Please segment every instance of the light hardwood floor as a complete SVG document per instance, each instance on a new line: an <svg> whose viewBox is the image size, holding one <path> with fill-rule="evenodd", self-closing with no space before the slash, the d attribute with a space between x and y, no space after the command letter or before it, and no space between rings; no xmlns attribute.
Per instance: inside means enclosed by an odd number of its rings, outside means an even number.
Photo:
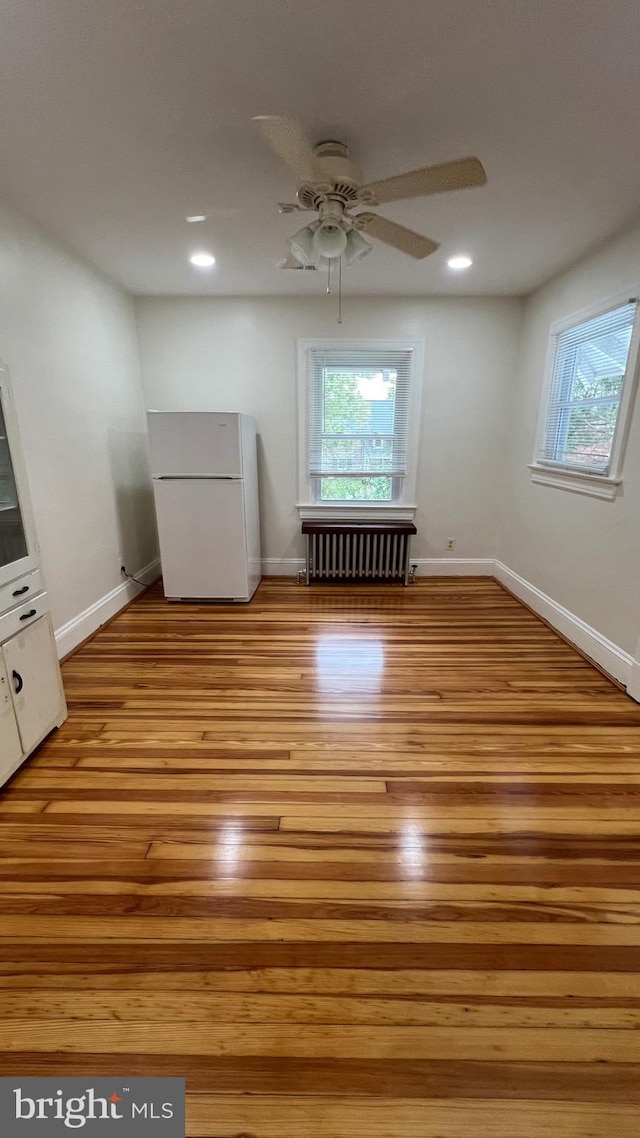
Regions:
<svg viewBox="0 0 640 1138"><path fill-rule="evenodd" d="M301 587L286 581L265 581L250 606L169 606L155 586L63 666L71 718L0 795L0 1044L3 1075L185 1075L188 1085L188 1135L209 1138L248 1134L263 1138L587 1138L637 1135L640 1117L640 708L499 587L488 579L440 579L398 587Z"/></svg>

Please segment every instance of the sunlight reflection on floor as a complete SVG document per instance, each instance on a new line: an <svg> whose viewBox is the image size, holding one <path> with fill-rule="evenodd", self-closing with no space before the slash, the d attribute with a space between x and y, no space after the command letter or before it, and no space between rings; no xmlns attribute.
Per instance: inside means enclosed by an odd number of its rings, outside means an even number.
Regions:
<svg viewBox="0 0 640 1138"><path fill-rule="evenodd" d="M316 649L317 689L323 692L348 692L358 693L377 692L381 690L385 664L383 640L375 636L355 633L349 635L320 634Z"/></svg>

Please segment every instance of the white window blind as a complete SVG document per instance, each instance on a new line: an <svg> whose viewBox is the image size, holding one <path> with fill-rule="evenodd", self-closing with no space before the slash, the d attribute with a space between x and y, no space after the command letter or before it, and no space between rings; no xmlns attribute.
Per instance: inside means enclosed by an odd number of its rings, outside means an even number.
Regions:
<svg viewBox="0 0 640 1138"><path fill-rule="evenodd" d="M352 350L314 348L309 351L308 388L308 448L309 474L316 487L316 498L322 500L340 499L389 501L398 496L398 485L407 472L408 429L414 350L376 348Z"/></svg>
<svg viewBox="0 0 640 1138"><path fill-rule="evenodd" d="M544 464L605 475L609 473L626 373L637 303L632 301L559 332L554 338L553 360L545 423L537 460Z"/></svg>

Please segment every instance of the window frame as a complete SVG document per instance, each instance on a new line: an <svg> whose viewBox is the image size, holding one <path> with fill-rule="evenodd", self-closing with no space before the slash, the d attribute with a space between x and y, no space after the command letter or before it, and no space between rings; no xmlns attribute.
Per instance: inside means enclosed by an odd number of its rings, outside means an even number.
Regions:
<svg viewBox="0 0 640 1138"><path fill-rule="evenodd" d="M396 520L413 520L417 506L415 502L421 401L424 359L424 342L416 340L395 340L366 338L352 339L297 339L298 442L298 512L301 519L329 517L349 519L355 512L364 520L382 516ZM399 491L390 501L320 501L317 495L321 476L311 476L309 471L310 441L310 424L309 413L311 393L312 351L341 351L346 351L412 352L409 400L409 412L407 436L407 467L405 477L393 477L394 489Z"/></svg>
<svg viewBox="0 0 640 1138"><path fill-rule="evenodd" d="M640 369L640 304L637 298L638 290L630 289L555 321L550 327L546 360L533 457L529 467L533 483L552 487L607 500L614 500L621 486L624 455L630 429ZM559 336L565 332L633 301L637 304L624 379L622 385L609 464L605 473L553 460L543 460L539 458L546 436Z"/></svg>

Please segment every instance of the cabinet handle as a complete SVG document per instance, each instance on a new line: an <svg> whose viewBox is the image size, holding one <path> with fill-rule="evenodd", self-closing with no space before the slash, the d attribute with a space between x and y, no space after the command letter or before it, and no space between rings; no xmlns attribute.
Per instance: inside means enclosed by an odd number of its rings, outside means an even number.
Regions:
<svg viewBox="0 0 640 1138"><path fill-rule="evenodd" d="M15 597L19 596L29 591L29 586L28 584L14 591L12 595Z"/></svg>
<svg viewBox="0 0 640 1138"><path fill-rule="evenodd" d="M16 683L15 689L15 694L19 694L23 687L23 678L16 670L12 670L12 677Z"/></svg>
<svg viewBox="0 0 640 1138"><path fill-rule="evenodd" d="M22 621L29 619L36 615L37 611L35 608L21 615L19 619Z"/></svg>

